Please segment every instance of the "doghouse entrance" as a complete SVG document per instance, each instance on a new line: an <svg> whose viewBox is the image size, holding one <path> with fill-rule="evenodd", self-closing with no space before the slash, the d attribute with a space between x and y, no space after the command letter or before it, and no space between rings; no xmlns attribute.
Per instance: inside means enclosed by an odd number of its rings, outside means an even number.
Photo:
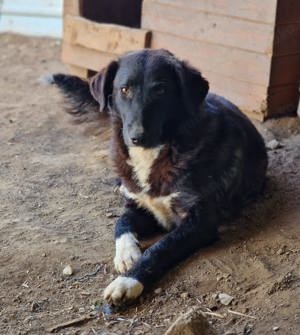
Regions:
<svg viewBox="0 0 300 335"><path fill-rule="evenodd" d="M90 0L86 1L82 0L81 3L81 16L92 21L100 23L108 23L120 25L128 27L136 28L140 28L141 22L142 0L132 0L128 1L120 0Z"/></svg>

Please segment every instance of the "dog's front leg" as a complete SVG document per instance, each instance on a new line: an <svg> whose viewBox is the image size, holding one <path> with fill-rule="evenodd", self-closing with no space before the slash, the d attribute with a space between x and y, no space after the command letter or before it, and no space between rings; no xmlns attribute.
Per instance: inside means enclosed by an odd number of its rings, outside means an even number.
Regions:
<svg viewBox="0 0 300 335"><path fill-rule="evenodd" d="M156 221L151 214L133 204L134 205L128 206L124 214L117 220L115 228L115 239L116 251L114 261L115 268L119 273L123 273L131 269L133 265L137 262L142 255L139 245L138 239L146 236L154 232L158 226Z"/></svg>
<svg viewBox="0 0 300 335"><path fill-rule="evenodd" d="M166 271L177 264L199 248L210 244L217 238L217 231L216 226L213 222L209 221L205 224L189 219L181 225L146 250L135 265L131 269L115 279L104 291L104 298L111 303L118 304L137 298L145 288L161 277Z"/></svg>

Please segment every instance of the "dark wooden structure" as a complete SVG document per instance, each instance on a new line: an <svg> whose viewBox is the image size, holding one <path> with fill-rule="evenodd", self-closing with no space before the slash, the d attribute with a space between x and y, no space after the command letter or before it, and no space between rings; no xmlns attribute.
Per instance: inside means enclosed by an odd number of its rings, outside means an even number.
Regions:
<svg viewBox="0 0 300 335"><path fill-rule="evenodd" d="M167 48L178 56L188 60L202 71L211 84L211 90L230 99L249 115L257 119L263 120L269 117L296 112L299 99L300 69L300 0L204 0L109 0L65 0L65 20L64 29L63 60L71 66L71 72L87 77L93 71L97 71L118 55L126 51L147 47L156 48Z"/></svg>

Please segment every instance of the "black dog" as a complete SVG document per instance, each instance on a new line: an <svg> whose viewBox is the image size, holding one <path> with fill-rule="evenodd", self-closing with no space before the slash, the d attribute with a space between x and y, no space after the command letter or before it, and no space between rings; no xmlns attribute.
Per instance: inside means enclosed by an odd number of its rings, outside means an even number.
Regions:
<svg viewBox="0 0 300 335"><path fill-rule="evenodd" d="M261 137L249 120L231 103L222 97L208 93L209 85L197 70L165 50L156 50L146 49L126 54L96 75L89 83L77 77L59 74L53 76L52 81L61 88L70 100L75 113L80 114L90 110L98 110L110 113L112 122L113 138L113 147L112 154L116 170L121 179L121 191L126 199L125 213L117 220L115 232L116 244L115 268L121 273L105 290L104 296L109 302L118 303L138 297L146 287L162 276L166 271L195 251L214 242L217 237L217 228L218 224L237 212L247 203L258 195L263 188L267 164L267 157L264 143ZM150 247L142 254L137 240L154 231L161 226L168 232L165 237Z"/></svg>

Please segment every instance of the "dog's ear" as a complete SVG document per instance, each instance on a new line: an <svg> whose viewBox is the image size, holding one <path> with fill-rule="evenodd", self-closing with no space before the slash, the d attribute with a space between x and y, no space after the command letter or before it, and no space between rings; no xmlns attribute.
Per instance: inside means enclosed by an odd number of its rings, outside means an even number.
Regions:
<svg viewBox="0 0 300 335"><path fill-rule="evenodd" d="M187 102L190 107L198 108L199 106L205 98L208 92L209 88L209 84L206 79L202 77L201 73L195 68L191 66L186 62L182 60L181 65L180 74L183 93L184 93L184 99L187 99Z"/></svg>
<svg viewBox="0 0 300 335"><path fill-rule="evenodd" d="M98 73L91 79L90 84L90 90L95 100L97 100L100 106L100 111L107 111L109 103L109 99L112 94L113 88L113 83L116 73L118 69L119 65L117 61L112 61L109 65Z"/></svg>

